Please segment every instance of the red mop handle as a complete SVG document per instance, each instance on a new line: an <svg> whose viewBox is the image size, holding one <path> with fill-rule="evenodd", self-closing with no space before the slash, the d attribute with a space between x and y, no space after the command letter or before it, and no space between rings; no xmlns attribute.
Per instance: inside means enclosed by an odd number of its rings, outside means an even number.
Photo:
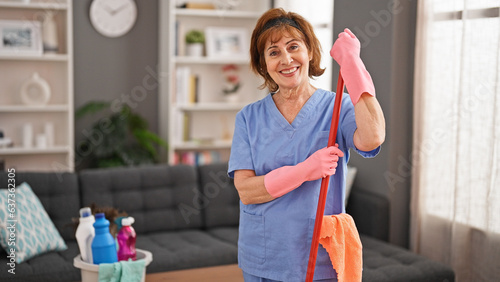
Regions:
<svg viewBox="0 0 500 282"><path fill-rule="evenodd" d="M327 195L330 176L326 176L328 177L323 178L321 183L321 187L315 221L315 223L310 252L308 266L307 271L306 282L312 282L313 280L316 261L319 243L319 239ZM328 147L333 146L335 143L337 132L343 92L344 86L344 82L340 72L337 85L337 89L331 124L330 133L328 143Z"/></svg>

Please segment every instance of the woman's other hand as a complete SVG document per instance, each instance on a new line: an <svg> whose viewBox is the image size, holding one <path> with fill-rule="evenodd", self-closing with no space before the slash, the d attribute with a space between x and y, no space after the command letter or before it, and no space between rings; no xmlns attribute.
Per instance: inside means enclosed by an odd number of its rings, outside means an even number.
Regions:
<svg viewBox="0 0 500 282"><path fill-rule="evenodd" d="M335 42L330 52L331 57L341 66L342 66L344 59L348 60L352 60L360 56L360 42L354 34L347 28L338 35L338 39Z"/></svg>
<svg viewBox="0 0 500 282"><path fill-rule="evenodd" d="M371 96L375 96L375 88L372 79L360 57L360 42L350 30L346 28L344 32L340 33L329 54L340 64L340 71L344 80L352 102L355 106L363 94L367 94Z"/></svg>

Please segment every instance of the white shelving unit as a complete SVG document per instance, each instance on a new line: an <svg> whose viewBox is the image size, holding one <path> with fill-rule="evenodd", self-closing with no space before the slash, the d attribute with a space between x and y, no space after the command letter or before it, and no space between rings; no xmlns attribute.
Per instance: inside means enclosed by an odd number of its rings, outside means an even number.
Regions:
<svg viewBox="0 0 500 282"><path fill-rule="evenodd" d="M170 163L175 163L182 159L181 155L197 153L215 153L220 161L228 161L236 113L247 104L262 98L268 93L264 90L257 89L263 82L249 68L249 56L213 58L208 56L198 57L185 56L183 50L179 50L185 44L179 44L179 39L183 39L186 32L193 29L203 30L207 27L246 28L249 42L251 34L257 20L265 11L271 7L271 1L265 0L239 1L240 5L231 9L222 8L210 10L180 8L176 7L176 1L160 1L160 25L159 72L163 74L159 91L160 135L169 141L169 149L166 160ZM179 102L176 83L178 68L188 67L191 74L196 75L198 79L197 103L183 103ZM242 85L238 93L239 97L239 102L226 102L222 92L224 80L222 67L228 64L238 65ZM216 4L221 1L211 1Z"/></svg>
<svg viewBox="0 0 500 282"><path fill-rule="evenodd" d="M74 146L73 79L73 42L72 33L73 29L72 0L33 0L28 3L24 3L20 1L0 1L0 20L40 21L42 16L49 12L54 13L54 18L57 28L58 50L56 54L45 53L39 56L35 55L22 55L18 54L0 55L0 129L5 136L13 140L13 147L0 148L0 159L4 161L6 168L15 168L19 171L74 171L73 150ZM23 83L36 72L49 84L51 91L50 99L47 104L38 106L25 105L20 98L20 90ZM23 147L23 126L31 123L33 139L38 135L45 134L44 128L48 124L52 125L54 133L52 146L38 147L34 139L31 147Z"/></svg>

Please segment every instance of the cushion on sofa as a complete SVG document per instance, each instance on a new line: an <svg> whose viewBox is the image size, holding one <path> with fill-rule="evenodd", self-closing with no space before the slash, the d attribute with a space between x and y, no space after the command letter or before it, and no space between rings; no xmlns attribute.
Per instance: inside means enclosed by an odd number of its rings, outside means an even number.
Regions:
<svg viewBox="0 0 500 282"><path fill-rule="evenodd" d="M81 281L80 270L73 266L73 259L79 252L79 251L76 241L67 242L68 250L61 252L50 252L33 258L25 262L16 265L15 270L15 275L8 273L8 266L2 259L0 266L0 281L12 281L35 282L45 281L56 282Z"/></svg>
<svg viewBox="0 0 500 282"><path fill-rule="evenodd" d="M345 211L353 217L359 233L371 236L384 241L388 241L389 237L389 214L390 206L389 201L387 198L371 192L359 190L355 186L351 192Z"/></svg>
<svg viewBox="0 0 500 282"><path fill-rule="evenodd" d="M6 253L1 254L0 273L0 281L76 281L81 280L80 271L73 266L73 259L79 252L77 244L74 240L74 230L71 224L71 217L78 217L78 213L80 205L77 174L73 173L54 173L32 172L16 172L16 183L19 184L23 182L29 183L33 191L37 196L49 216L63 238L66 242L68 249L64 251L45 253L15 266L15 276L6 271L10 268L7 263ZM4 172L0 172L0 183L7 183L8 175Z"/></svg>
<svg viewBox="0 0 500 282"><path fill-rule="evenodd" d="M7 189L0 190L0 221L2 224L0 232L0 242L4 250L14 250L15 260L18 264L43 253L51 251L62 251L67 249L67 247L38 198L27 183L25 182L17 186L14 193L10 193ZM8 197L13 194L15 197ZM9 240L14 238L14 241ZM9 206L13 208L8 209Z"/></svg>
<svg viewBox="0 0 500 282"><path fill-rule="evenodd" d="M122 210L135 218L134 228L138 234L159 231L179 230L190 228L198 228L202 226L202 216L199 207L200 194L197 185L197 179L196 168L185 165L172 166L164 165L154 165L150 166L101 169L90 169L80 172L80 184L83 205L88 206L94 203L101 207L114 207Z"/></svg>
<svg viewBox="0 0 500 282"><path fill-rule="evenodd" d="M237 249L236 245L222 241L201 230L196 230L184 230L165 232L158 232L142 236L138 235L136 243L137 248L149 250L153 251L153 260L147 268L148 273L212 266L237 263Z"/></svg>
<svg viewBox="0 0 500 282"><path fill-rule="evenodd" d="M227 172L228 167L227 163L199 166L198 171L201 190L205 197L206 203L203 210L203 214L204 224L208 233L212 236L218 239L236 246L238 239L239 213L239 196L232 179L228 177Z"/></svg>
<svg viewBox="0 0 500 282"><path fill-rule="evenodd" d="M199 178L199 186L201 187L204 198L203 212L205 226L208 228L221 227L226 226L237 227L239 223L239 197L236 189L234 185L234 181L227 176L228 163L223 163L221 164L213 164L201 166L198 168Z"/></svg>
<svg viewBox="0 0 500 282"><path fill-rule="evenodd" d="M32 172L16 172L16 184L20 184L23 182L27 182L37 196L49 216L64 240L75 240L74 235L75 231L71 224L71 218L79 216L80 200L77 174L73 173L54 173ZM7 183L8 175L6 172L0 172L0 183Z"/></svg>
<svg viewBox="0 0 500 282"><path fill-rule="evenodd" d="M363 247L363 281L372 282L397 282L401 281L424 282L441 282L445 281L449 282L454 281L454 271L449 267L440 263L432 261L422 256L418 255L403 248L375 239L372 237L362 235L360 236Z"/></svg>

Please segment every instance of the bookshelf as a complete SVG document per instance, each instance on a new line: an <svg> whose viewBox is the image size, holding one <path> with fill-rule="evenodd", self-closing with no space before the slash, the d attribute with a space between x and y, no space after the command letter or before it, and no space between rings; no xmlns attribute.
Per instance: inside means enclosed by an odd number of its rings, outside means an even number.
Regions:
<svg viewBox="0 0 500 282"><path fill-rule="evenodd" d="M215 41L206 34L205 53L202 57L189 56L185 51L184 35L192 29L204 31L208 28L214 27L232 32L236 29L245 30L243 41L249 42L251 34L257 20L271 5L271 1L263 0L255 1L238 1L239 5L231 8L219 6L223 1L212 1L214 9L197 9L176 7L176 1L160 2L159 72L161 74L159 93L160 135L169 142L169 149L163 158L171 164L187 162L197 164L208 162L228 161L236 113L246 105L264 97L268 91L257 89L263 81L250 71L249 63L248 46L238 46L246 49L237 55L227 54L207 54L207 45ZM223 66L234 65L241 84L235 101L229 101L223 93L225 77Z"/></svg>
<svg viewBox="0 0 500 282"><path fill-rule="evenodd" d="M74 171L73 152L74 148L73 123L73 21L72 0L33 0L26 3L22 1L0 1L0 21L21 21L25 23L41 22L42 18L48 14L52 13L56 29L58 50L53 53L42 51L38 54L6 53L0 54L0 123L0 129L6 138L12 139L12 144L0 147L0 159L4 164L5 169L14 168L18 171ZM35 72L48 83L50 90L50 97L46 104L36 105L27 104L19 97L22 86ZM41 24L40 36L43 36L43 25ZM31 140L31 145L27 146L25 140ZM27 135L25 128L31 129Z"/></svg>

